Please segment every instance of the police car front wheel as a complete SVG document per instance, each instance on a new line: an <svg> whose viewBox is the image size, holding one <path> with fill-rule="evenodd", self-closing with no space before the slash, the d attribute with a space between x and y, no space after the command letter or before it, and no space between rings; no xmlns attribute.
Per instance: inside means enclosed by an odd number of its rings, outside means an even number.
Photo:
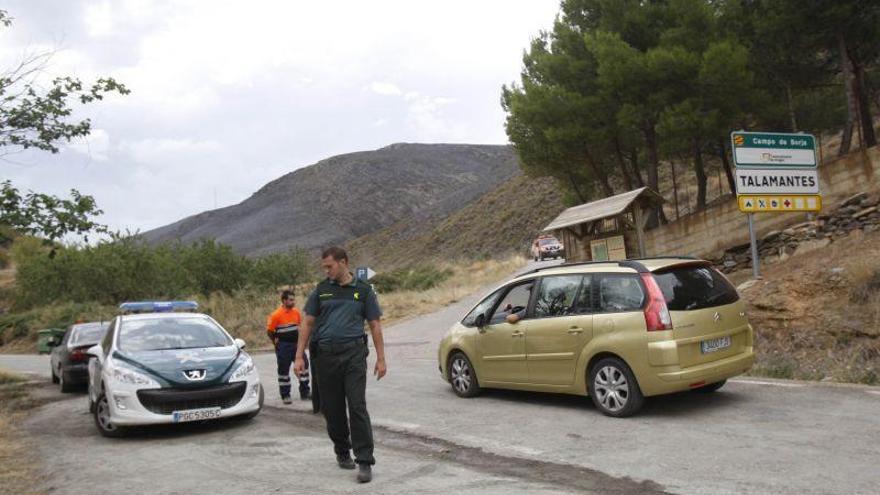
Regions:
<svg viewBox="0 0 880 495"><path fill-rule="evenodd" d="M105 394L101 393L95 405L94 417L96 426L100 433L106 437L120 437L125 435L126 429L113 423L110 413L110 408L108 400Z"/></svg>

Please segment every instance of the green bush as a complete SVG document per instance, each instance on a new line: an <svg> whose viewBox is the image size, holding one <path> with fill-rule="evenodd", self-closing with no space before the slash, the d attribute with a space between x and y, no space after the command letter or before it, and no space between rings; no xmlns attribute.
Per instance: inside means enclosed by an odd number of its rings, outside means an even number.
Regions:
<svg viewBox="0 0 880 495"><path fill-rule="evenodd" d="M10 260L10 256L8 252L4 249L0 249L0 269L8 268Z"/></svg>
<svg viewBox="0 0 880 495"><path fill-rule="evenodd" d="M16 253L17 271L13 300L16 310L32 308L52 301L87 302L116 305L125 300L177 299L198 294L208 295L215 292L232 293L248 286L267 287L285 284L293 285L308 281L311 274L306 252L298 250L252 259L236 254L230 247L211 240L205 240L191 245L175 244L152 246L135 237L124 237L91 246L59 247L50 252L35 245L30 251Z"/></svg>
<svg viewBox="0 0 880 495"><path fill-rule="evenodd" d="M7 342L25 337L36 338L36 332L41 329L48 328L64 328L78 321L94 321L107 320L116 314L116 308L112 306L104 306L93 303L60 303L56 301L45 301L45 305L37 308L19 312L0 315L0 343Z"/></svg>
<svg viewBox="0 0 880 495"><path fill-rule="evenodd" d="M295 285L310 278L310 263L306 252L299 249L294 249L284 253L274 253L253 260L250 276L251 285L263 288L273 288L285 285Z"/></svg>
<svg viewBox="0 0 880 495"><path fill-rule="evenodd" d="M429 289L444 281L452 275L452 271L447 269L440 269L431 265L423 265L418 267L409 269L400 269L389 272L378 274L370 280L378 292L384 293L407 290L419 291Z"/></svg>

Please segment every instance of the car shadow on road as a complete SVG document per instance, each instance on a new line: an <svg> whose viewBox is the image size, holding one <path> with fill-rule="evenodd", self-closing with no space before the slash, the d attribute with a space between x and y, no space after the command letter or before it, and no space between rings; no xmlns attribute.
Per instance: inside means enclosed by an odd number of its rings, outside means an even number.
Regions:
<svg viewBox="0 0 880 495"><path fill-rule="evenodd" d="M677 393L646 398L644 407L636 414L641 417L687 417L693 415L703 415L717 410L739 406L748 401L748 397L740 391L727 391L723 390L712 393L697 393L688 391ZM496 389L487 389L482 392L481 397L489 398L500 401L571 410L588 410L600 414L589 397L564 394L557 394Z"/></svg>
<svg viewBox="0 0 880 495"><path fill-rule="evenodd" d="M233 417L207 421L178 424L167 424L132 427L127 431L123 440L144 442L174 439L181 439L192 440L192 437L220 432L234 432L242 428L246 428L258 419L247 420Z"/></svg>

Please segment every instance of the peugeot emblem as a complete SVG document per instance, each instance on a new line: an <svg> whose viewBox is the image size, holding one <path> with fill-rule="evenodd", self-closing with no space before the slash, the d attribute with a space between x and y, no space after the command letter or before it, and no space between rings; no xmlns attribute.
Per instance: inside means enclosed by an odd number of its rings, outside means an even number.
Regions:
<svg viewBox="0 0 880 495"><path fill-rule="evenodd" d="M183 371L185 378L191 381L199 381L203 380L206 376L206 369L195 369L193 370L187 370Z"/></svg>
<svg viewBox="0 0 880 495"><path fill-rule="evenodd" d="M714 314L714 320L716 323L720 321L721 320L721 316L720 313L716 312Z"/></svg>

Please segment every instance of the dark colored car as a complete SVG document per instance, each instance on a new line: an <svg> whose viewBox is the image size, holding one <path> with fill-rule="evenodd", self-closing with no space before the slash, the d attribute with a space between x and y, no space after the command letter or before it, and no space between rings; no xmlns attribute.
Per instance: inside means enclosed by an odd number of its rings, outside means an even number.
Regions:
<svg viewBox="0 0 880 495"><path fill-rule="evenodd" d="M91 322L75 324L68 328L60 344L52 349L50 360L51 374L53 383L60 383L61 391L66 393L74 390L78 386L85 385L88 381L88 356L85 351L102 340L110 322Z"/></svg>

